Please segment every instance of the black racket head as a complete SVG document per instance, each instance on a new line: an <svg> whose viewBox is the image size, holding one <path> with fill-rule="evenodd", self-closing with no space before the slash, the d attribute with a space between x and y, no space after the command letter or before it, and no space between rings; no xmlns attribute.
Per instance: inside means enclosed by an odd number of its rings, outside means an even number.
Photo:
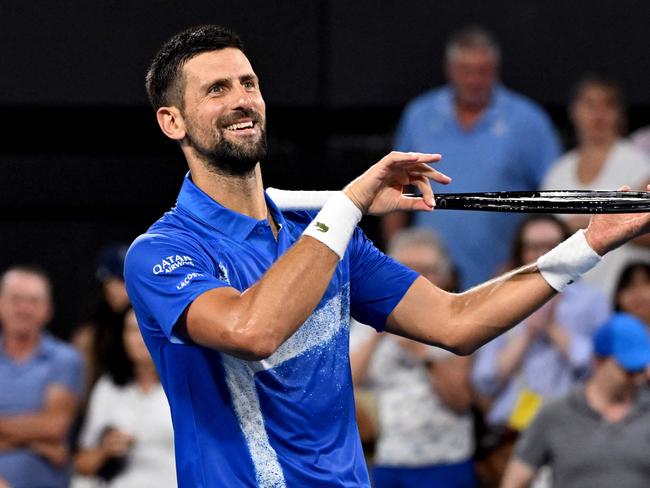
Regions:
<svg viewBox="0 0 650 488"><path fill-rule="evenodd" d="M594 191L550 190L546 191L515 191L439 194L435 195L436 210L466 210L504 212L542 213L560 214L635 213L650 212L650 192Z"/></svg>

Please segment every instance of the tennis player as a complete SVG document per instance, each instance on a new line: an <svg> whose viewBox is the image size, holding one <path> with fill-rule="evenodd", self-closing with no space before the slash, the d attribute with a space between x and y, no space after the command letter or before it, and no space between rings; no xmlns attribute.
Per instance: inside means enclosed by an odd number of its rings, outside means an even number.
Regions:
<svg viewBox="0 0 650 488"><path fill-rule="evenodd" d="M441 157L433 154L390 153L340 192L335 192L317 215L296 211L281 211L264 190L259 162L266 156L265 107L258 80L237 36L219 26L200 26L170 38L154 58L145 82L163 134L178 142L190 168L175 206L132 244L125 263L126 285L147 345L156 364L171 407L175 433L178 481L180 487L369 487L369 482L356 426L348 353L349 317L393 333L466 355L518 322L599 261L602 254L650 228L650 215L595 217L586 231L581 231L534 263L462 294L446 293L378 251L356 226L363 214L384 214L396 209L433 211L431 180L445 185L450 179L428 166ZM422 198L403 197L402 186L410 183L420 187Z"/></svg>

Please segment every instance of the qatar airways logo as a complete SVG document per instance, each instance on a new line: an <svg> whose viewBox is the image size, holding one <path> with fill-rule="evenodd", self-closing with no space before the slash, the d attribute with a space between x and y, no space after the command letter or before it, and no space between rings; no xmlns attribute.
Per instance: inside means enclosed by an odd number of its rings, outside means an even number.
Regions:
<svg viewBox="0 0 650 488"><path fill-rule="evenodd" d="M173 255L165 258L158 264L153 267L153 274L158 275L163 273L167 274L172 272L181 267L186 266L194 266L192 258L188 256Z"/></svg>

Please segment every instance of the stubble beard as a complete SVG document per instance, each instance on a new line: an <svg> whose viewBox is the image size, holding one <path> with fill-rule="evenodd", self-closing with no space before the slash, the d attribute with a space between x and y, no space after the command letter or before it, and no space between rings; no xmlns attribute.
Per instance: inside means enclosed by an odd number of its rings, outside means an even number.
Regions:
<svg viewBox="0 0 650 488"><path fill-rule="evenodd" d="M221 128L230 124L232 122L221 123L221 127L205 131L198 130L191 124L187 124L187 137L192 148L200 155L208 170L220 175L239 177L247 177L252 175L258 162L265 158L268 152L265 127L265 120L256 112L250 111L242 112L239 117L243 116L252 118L259 133L258 138L237 142L233 142L224 135L227 129ZM204 137L195 137L202 132ZM213 140L211 144L202 141Z"/></svg>

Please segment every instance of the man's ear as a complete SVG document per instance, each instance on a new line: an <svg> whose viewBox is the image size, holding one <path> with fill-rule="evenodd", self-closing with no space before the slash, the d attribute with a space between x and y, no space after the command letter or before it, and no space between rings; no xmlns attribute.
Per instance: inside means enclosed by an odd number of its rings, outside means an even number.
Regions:
<svg viewBox="0 0 650 488"><path fill-rule="evenodd" d="M178 141L183 139L186 134L184 120L178 108L174 106L169 107L161 107L157 110L156 115L158 123L163 133L172 140Z"/></svg>

